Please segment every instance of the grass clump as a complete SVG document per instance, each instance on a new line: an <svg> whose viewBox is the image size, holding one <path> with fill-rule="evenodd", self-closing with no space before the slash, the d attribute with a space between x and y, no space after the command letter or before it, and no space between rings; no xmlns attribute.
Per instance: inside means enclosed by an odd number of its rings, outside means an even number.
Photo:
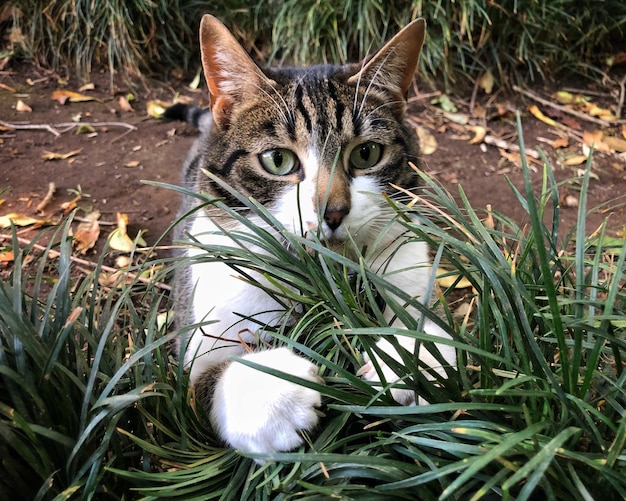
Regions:
<svg viewBox="0 0 626 501"><path fill-rule="evenodd" d="M460 204L426 175L420 196L404 203L390 200L408 231L434 246L437 261L473 285L474 314L459 319L452 314L448 289L438 294L442 320L359 263L324 248L320 243L289 234L254 200L240 199L292 246L291 253L273 235L232 211L230 215L246 226L246 232L231 232L232 246L205 247L202 260L222 259L245 277L246 270L262 271L272 282L289 285L273 293L285 302L302 304L291 311L296 322L276 326L274 344L290 346L321 366L326 417L301 450L266 456L263 467L253 462L253 455L226 449L217 444L190 392L183 371L167 354L168 336L157 322L162 294L156 287L132 283L115 290L105 289L94 276L72 279L67 227L60 229L57 277L46 299L36 293L45 281L43 260L30 278L17 260L10 282L0 285L1 382L0 435L0 495L9 495L18 486L32 498L43 499L96 496L183 499L319 499L331 496L366 499L478 499L488 494L507 499L622 499L626 494L626 370L626 296L624 292L626 244L608 248L602 229L594 242L586 239L584 202L589 175L582 178L581 207L574 239L559 240L558 186L546 161L542 193L532 194L528 167L524 164L526 185L522 191L511 188L517 201L526 208L530 225L527 231L496 212L481 218L460 192ZM391 399L388 385L381 388L355 377L362 351L374 351L378 336L411 336L436 356L437 348L416 322L405 319L410 328L392 328L384 324L374 289L402 316L404 309L392 296L414 305L451 333L459 355L459 371L449 370L447 380L430 381L423 376L413 355L405 352L394 368L407 376L402 383L433 403L427 406L400 407ZM252 254L245 249L250 242L268 250L267 255ZM425 218L418 225L411 216L417 213ZM169 268L186 264L175 258ZM34 296L24 295L26 283Z"/></svg>
<svg viewBox="0 0 626 501"><path fill-rule="evenodd" d="M77 0L73 2L34 0L28 3L17 2L12 21L21 31L13 34L28 56L57 70L74 69L83 79L98 65L106 65L110 73L121 72L133 78L145 72L163 74L163 68L188 69L198 61L197 31L201 15L208 11L223 20L256 56L298 63L356 61L381 47L384 41L416 17L425 16L429 27L421 61L423 74L450 87L458 86L490 70L500 85L507 86L510 80L541 80L565 70L587 74L602 72L611 67L611 57L617 54L625 37L626 23L626 4L620 0L597 1L593 0L503 0L496 2L481 0L458 0L454 2L402 1L386 4L373 0L300 0L244 2L240 0L226 0L210 5L194 0L159 1Z"/></svg>

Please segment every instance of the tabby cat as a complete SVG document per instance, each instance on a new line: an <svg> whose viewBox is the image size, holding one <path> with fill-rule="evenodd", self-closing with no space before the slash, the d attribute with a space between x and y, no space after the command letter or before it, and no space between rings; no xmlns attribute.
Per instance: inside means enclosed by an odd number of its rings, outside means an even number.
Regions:
<svg viewBox="0 0 626 501"><path fill-rule="evenodd" d="M426 26L422 18L411 22L372 58L359 64L337 66L327 65L296 69L259 69L222 23L208 14L203 17L200 29L202 64L210 95L210 111L178 103L167 110L166 116L190 121L202 132L186 158L182 183L220 199L233 208L242 205L216 178L224 181L241 195L259 200L290 232L318 236L327 246L339 250L349 235L359 249L366 249L369 266L405 292L425 302L430 272L428 253L424 242L402 240L404 230L399 224L381 233L395 215L380 193L394 191L392 185L414 189L418 177L408 162L419 164L415 130L405 122L406 98L415 72ZM203 325L192 330L180 342L198 400L206 407L213 427L224 442L237 449L261 454L291 450L304 443L300 432L313 429L319 420L320 393L230 360L233 355L313 381L319 381L317 366L287 348L265 349L246 354L244 343L252 344L266 336L258 325L273 325L285 309L261 289L238 278L234 270L221 262L198 262L177 273L174 296L180 329L182 317L185 325ZM213 206L197 211L183 221L179 237L210 245L233 244L220 228L247 231L243 224L235 223ZM365 364L357 373L371 382L381 380L374 363L365 356ZM415 404L414 391L395 389L391 393L400 404ZM450 367L456 367L456 352L449 344L437 345ZM443 367L424 349L419 358L444 376ZM425 321L424 331L449 340L449 336L432 322ZM377 361L387 382L400 379L381 361ZM388 341L382 339L377 345L394 358L401 359ZM187 195L182 205L181 215L199 203L197 199ZM203 251L190 244L183 253L189 258L201 256ZM412 338L397 339L410 352L416 350ZM262 225L261 219L248 210L248 218ZM262 276L249 272L263 284L272 287ZM385 314L390 322L393 318L392 311Z"/></svg>

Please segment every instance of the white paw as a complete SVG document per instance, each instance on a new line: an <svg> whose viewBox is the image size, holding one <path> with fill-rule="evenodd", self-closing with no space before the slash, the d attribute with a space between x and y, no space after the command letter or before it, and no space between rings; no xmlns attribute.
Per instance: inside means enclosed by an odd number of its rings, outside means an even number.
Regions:
<svg viewBox="0 0 626 501"><path fill-rule="evenodd" d="M320 413L317 409L321 404L321 396L317 391L279 378L234 361L225 370L216 385L210 413L211 422L222 439L232 447L247 452L268 453L293 450L304 442L300 431L309 431L317 425ZM316 366L309 361L296 355L286 347L248 354L242 358L266 367L276 369L310 381L321 382Z"/></svg>
<svg viewBox="0 0 626 501"><path fill-rule="evenodd" d="M375 356L377 364L380 369L380 375L377 371L376 366L367 353L363 353L365 364L357 371L357 375L368 381L379 382L383 379L389 385L397 384L403 386L402 380L406 379L407 374L396 374L379 356ZM392 387L391 394L395 401L403 405L412 405L416 403L414 390ZM426 349L422 347L419 352L419 359L425 365L432 368L445 378L446 373L440 362ZM382 337L376 344L378 350L383 352L403 366L402 357L390 342ZM439 351L450 367L456 367L456 352L453 347L441 343L437 345ZM432 335L436 335L442 338L450 339L449 335L435 324L427 319L424 324L424 331ZM399 345L411 354L415 352L415 339L407 336L396 336ZM425 377L431 381L435 378L424 370ZM429 403L419 396L418 403L422 405Z"/></svg>
<svg viewBox="0 0 626 501"><path fill-rule="evenodd" d="M378 356L376 356L376 362L380 370L380 375L374 363L365 351L363 355L365 363L357 372L357 376L363 377L366 381L379 382L383 379L389 385L399 382L403 378L397 374ZM403 405L415 405L415 394L413 390L392 387L390 391L393 398L399 403ZM402 365L403 364L401 356L389 341L382 337L376 344L379 350L384 352ZM411 338L399 337L397 339L406 350L413 353L415 341ZM400 382L399 385L404 385Z"/></svg>

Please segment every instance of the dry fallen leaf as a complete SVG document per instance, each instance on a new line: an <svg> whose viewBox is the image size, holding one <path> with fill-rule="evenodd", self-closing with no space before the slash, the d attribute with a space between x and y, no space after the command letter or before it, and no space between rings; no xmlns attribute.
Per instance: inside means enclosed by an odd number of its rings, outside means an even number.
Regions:
<svg viewBox="0 0 626 501"><path fill-rule="evenodd" d="M589 156L583 155L573 155L563 160L562 165L567 166L576 166L584 164L587 160Z"/></svg>
<svg viewBox="0 0 626 501"><path fill-rule="evenodd" d="M51 99L58 101L61 105L65 104L68 100L71 102L80 102L93 101L102 102L100 99L90 96L67 90L57 90L52 93Z"/></svg>
<svg viewBox="0 0 626 501"><path fill-rule="evenodd" d="M135 248L135 242L128 236L127 231L128 218L127 214L121 213L117 213L117 228L113 231L109 237L109 245L111 249L122 252L132 252ZM147 245L140 235L137 238L137 244L143 246Z"/></svg>
<svg viewBox="0 0 626 501"><path fill-rule="evenodd" d="M32 112L32 108L21 100L18 100L16 104L16 108L15 108L17 112Z"/></svg>
<svg viewBox="0 0 626 501"><path fill-rule="evenodd" d="M610 136L604 136L603 141L609 148L618 152L626 152L626 140L622 139L618 137Z"/></svg>
<svg viewBox="0 0 626 501"><path fill-rule="evenodd" d="M437 269L437 281L440 287L445 288L449 288L458 280L454 288L457 289L462 289L472 287L471 282L467 278L463 277L459 279L460 275L456 273L451 273L451 272L441 268Z"/></svg>
<svg viewBox="0 0 626 501"><path fill-rule="evenodd" d="M469 139L469 144L477 144L483 142L484 139L486 135L487 129L483 126L471 126L467 128L472 131L474 133L474 137L470 140Z"/></svg>
<svg viewBox="0 0 626 501"><path fill-rule="evenodd" d="M82 147L81 149L74 150L67 153L59 153L55 152L45 151L41 158L47 161L58 160L63 160L74 156L78 154L82 151Z"/></svg>
<svg viewBox="0 0 626 501"><path fill-rule="evenodd" d="M14 261L14 253L11 249L7 251L0 251L0 262L10 262Z"/></svg>
<svg viewBox="0 0 626 501"><path fill-rule="evenodd" d="M424 155L431 155L437 150L438 144L435 138L429 131L424 128L420 126L416 126L416 132L418 136L421 149L421 153Z"/></svg>
<svg viewBox="0 0 626 501"><path fill-rule="evenodd" d="M95 90L95 86L94 83L90 82L81 86L78 90L81 92L92 90Z"/></svg>
<svg viewBox="0 0 626 501"><path fill-rule="evenodd" d="M551 144L552 148L556 149L563 148L567 147L569 144L569 138L565 136L564 137L560 137L554 140Z"/></svg>
<svg viewBox="0 0 626 501"><path fill-rule="evenodd" d="M122 111L127 112L133 112L135 111L129 102L129 100L124 96L119 96L118 101L119 106Z"/></svg>
<svg viewBox="0 0 626 501"><path fill-rule="evenodd" d="M528 109L531 114L541 121L551 126L555 127L559 127L561 125L556 122L550 118L543 114L543 112L535 105L531 105Z"/></svg>
<svg viewBox="0 0 626 501"><path fill-rule="evenodd" d="M561 204L563 207L570 208L575 208L579 206L579 201L577 197L573 195L569 194L562 199Z"/></svg>
<svg viewBox="0 0 626 501"><path fill-rule="evenodd" d="M85 254L90 249L94 247L99 237L100 232L100 228L98 220L100 216L100 211L95 210L85 216L85 221L79 224L74 235L74 241L76 248L81 254Z"/></svg>
<svg viewBox="0 0 626 501"><path fill-rule="evenodd" d="M155 100L146 102L146 110L148 115L154 118L162 118L166 108L172 105L172 103L168 103L161 101L153 101Z"/></svg>
<svg viewBox="0 0 626 501"><path fill-rule="evenodd" d="M604 133L600 129L595 131L585 131L583 134L583 144L589 147L593 147L595 151L610 152L610 148L604 141Z"/></svg>
<svg viewBox="0 0 626 501"><path fill-rule="evenodd" d="M130 161L124 164L124 167L130 168L134 168L139 166L140 164L141 163L137 160L132 160L134 161Z"/></svg>
<svg viewBox="0 0 626 501"><path fill-rule="evenodd" d="M492 73L489 69L480 76L477 82L478 86L482 88L486 94L491 94L493 89L494 83L494 78Z"/></svg>
<svg viewBox="0 0 626 501"><path fill-rule="evenodd" d="M11 226L11 223L16 226L28 226L34 224L40 223L43 221L18 213L10 213L0 217L0 228L7 228Z"/></svg>

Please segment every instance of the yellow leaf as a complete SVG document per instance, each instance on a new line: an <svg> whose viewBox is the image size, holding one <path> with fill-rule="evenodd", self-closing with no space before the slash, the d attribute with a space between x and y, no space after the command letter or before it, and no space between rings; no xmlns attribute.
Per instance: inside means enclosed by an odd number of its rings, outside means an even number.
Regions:
<svg viewBox="0 0 626 501"><path fill-rule="evenodd" d="M479 77L477 84L483 89L486 94L491 94L493 89L494 83L494 79L493 75L489 69Z"/></svg>
<svg viewBox="0 0 626 501"><path fill-rule="evenodd" d="M566 158L562 163L562 165L567 166L576 166L581 165L587 161L588 157L585 155L573 155L573 156Z"/></svg>
<svg viewBox="0 0 626 501"><path fill-rule="evenodd" d="M416 130L419 140L422 155L431 155L437 150L438 144L434 136L428 131L424 128L420 126L416 126Z"/></svg>
<svg viewBox="0 0 626 501"><path fill-rule="evenodd" d="M543 114L541 110L535 105L531 105L528 109L531 114L541 121L551 126L555 127L559 127L561 125L556 122Z"/></svg>
<svg viewBox="0 0 626 501"><path fill-rule="evenodd" d="M127 232L128 216L123 213L117 213L117 228L113 231L109 237L109 245L111 249L122 252L132 252L135 248L135 242L128 236ZM137 238L137 244L143 246L147 245L141 236L140 233Z"/></svg>
<svg viewBox="0 0 626 501"><path fill-rule="evenodd" d="M61 153L45 151L41 158L48 161L57 160L63 160L74 156L78 154L82 151L82 147L81 149L74 150L67 153Z"/></svg>
<svg viewBox="0 0 626 501"><path fill-rule="evenodd" d="M470 130L475 134L473 138L469 140L469 144L476 144L481 143L484 139L486 135L486 128L483 126L470 126L469 129Z"/></svg>
<svg viewBox="0 0 626 501"><path fill-rule="evenodd" d="M80 124L76 129L76 134L88 134L95 133L96 131L94 127L88 124Z"/></svg>
<svg viewBox="0 0 626 501"><path fill-rule="evenodd" d="M109 241L109 245L111 249L122 252L132 252L134 247L134 243L127 234L118 227L110 234Z"/></svg>
<svg viewBox="0 0 626 501"><path fill-rule="evenodd" d="M593 146L594 150L599 151L606 152L610 152L609 146L605 143L604 138L604 133L600 129L595 131L583 131L583 144L589 147Z"/></svg>
<svg viewBox="0 0 626 501"><path fill-rule="evenodd" d="M94 97L67 90L57 90L52 93L51 98L52 99L57 101L61 104L65 104L68 100L71 102L80 102L93 101L102 102L101 100Z"/></svg>
<svg viewBox="0 0 626 501"><path fill-rule="evenodd" d="M604 143L611 149L620 152L626 152L626 140L622 139L618 137L609 136L605 136L603 139Z"/></svg>
<svg viewBox="0 0 626 501"><path fill-rule="evenodd" d="M168 103L161 101L148 101L146 104L146 110L148 115L154 118L162 118L165 109L169 107L173 103Z"/></svg>
<svg viewBox="0 0 626 501"><path fill-rule="evenodd" d="M42 221L36 219L19 213L10 213L0 217L0 228L6 228L10 227L12 222L16 226L28 226L34 224L41 223Z"/></svg>
<svg viewBox="0 0 626 501"><path fill-rule="evenodd" d="M556 92L555 96L558 102L562 104L584 104L589 100L585 96L578 94L572 94L569 92L561 90Z"/></svg>
<svg viewBox="0 0 626 501"><path fill-rule="evenodd" d="M616 121L617 117L609 110L600 107L595 104L591 104L587 107L586 111L589 115L597 117L607 121Z"/></svg>
<svg viewBox="0 0 626 501"><path fill-rule="evenodd" d="M459 279L460 275L456 273L451 272L441 268L437 269L437 281L439 285L443 288L449 288ZM472 287L471 282L467 278L463 277L455 284L455 289L462 289Z"/></svg>

